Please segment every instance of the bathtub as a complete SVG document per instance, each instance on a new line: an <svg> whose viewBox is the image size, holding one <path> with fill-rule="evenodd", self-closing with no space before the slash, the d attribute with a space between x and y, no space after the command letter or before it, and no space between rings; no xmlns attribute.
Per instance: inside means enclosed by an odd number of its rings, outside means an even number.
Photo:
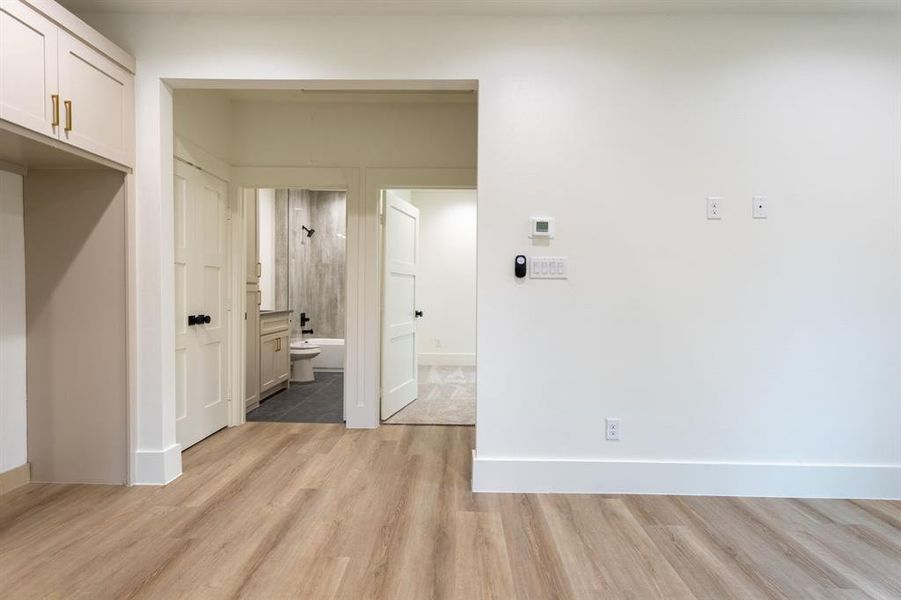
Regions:
<svg viewBox="0 0 901 600"><path fill-rule="evenodd" d="M325 371L338 372L344 370L344 339L330 338L308 338L304 341L320 346L321 352L317 357L312 359L311 363L314 371Z"/></svg>

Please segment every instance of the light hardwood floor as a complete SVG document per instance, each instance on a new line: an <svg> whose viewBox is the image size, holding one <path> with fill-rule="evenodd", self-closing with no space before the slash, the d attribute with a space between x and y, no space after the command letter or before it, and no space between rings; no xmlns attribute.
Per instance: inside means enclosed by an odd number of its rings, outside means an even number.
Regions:
<svg viewBox="0 0 901 600"><path fill-rule="evenodd" d="M756 598L822 599L901 598L901 502L873 502L626 496L475 494L468 492L473 429L461 427L393 426L370 430L346 430L340 425L251 423L213 436L184 453L185 475L165 488L31 484L0 499L0 598L349 598L537 598L704 598L709 599Z"/></svg>

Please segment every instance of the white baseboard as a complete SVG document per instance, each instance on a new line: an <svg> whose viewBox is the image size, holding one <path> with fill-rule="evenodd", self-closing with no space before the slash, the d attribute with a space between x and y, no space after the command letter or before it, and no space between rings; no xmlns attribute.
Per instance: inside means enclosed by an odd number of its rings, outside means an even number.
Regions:
<svg viewBox="0 0 901 600"><path fill-rule="evenodd" d="M476 357L475 353L419 353L417 357L419 365L428 366L476 366Z"/></svg>
<svg viewBox="0 0 901 600"><path fill-rule="evenodd" d="M181 445L177 443L163 450L156 451L138 450L136 454L136 472L133 480L134 485L166 485L181 475L182 471L181 456Z"/></svg>
<svg viewBox="0 0 901 600"><path fill-rule="evenodd" d="M825 465L714 463L537 459L511 459L479 458L473 453L473 490L477 492L637 494L813 498L901 499L901 465Z"/></svg>

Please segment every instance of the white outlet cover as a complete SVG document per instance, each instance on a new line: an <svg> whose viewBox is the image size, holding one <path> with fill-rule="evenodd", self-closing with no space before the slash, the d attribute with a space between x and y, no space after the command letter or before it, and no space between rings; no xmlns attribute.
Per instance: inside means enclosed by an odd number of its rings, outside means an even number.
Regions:
<svg viewBox="0 0 901 600"><path fill-rule="evenodd" d="M606 439L609 441L619 441L621 436L621 419L617 418L607 418L605 422L606 424Z"/></svg>
<svg viewBox="0 0 901 600"><path fill-rule="evenodd" d="M722 219L722 205L723 201L721 197L715 196L707 197L707 219L712 220L718 220Z"/></svg>

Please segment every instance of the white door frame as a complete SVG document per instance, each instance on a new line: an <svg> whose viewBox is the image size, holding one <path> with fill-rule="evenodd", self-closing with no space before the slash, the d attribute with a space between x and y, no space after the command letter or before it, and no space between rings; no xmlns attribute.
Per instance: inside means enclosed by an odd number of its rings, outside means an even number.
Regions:
<svg viewBox="0 0 901 600"><path fill-rule="evenodd" d="M174 129L172 93L173 88L238 89L334 89L338 84L355 89L412 89L478 90L478 80L355 80L351 81L242 79L239 75L227 79L145 75L136 85L158 90L159 94L137 94L138 111L146 118L138 119L138 174L127 177L129 196L128 240L129 330L129 483L161 484L170 482L181 474L181 449L175 441L174 403L172 399L174 368L174 303L173 278L165 271L172 262L173 213ZM357 314L356 340L346 340L347 361L345 378L354 380L346 387L356 397L346 410L348 427L378 427L379 350L378 203L378 189L392 187L476 188L476 169L448 169L336 168L343 173L357 173L356 177L349 176L348 194L360 199L348 208L348 250L360 252L348 266L355 276L348 278L348 314ZM246 182L234 177L236 185L272 184L278 181ZM233 379L243 372L242 364L232 361ZM361 355L348 341L375 351ZM232 224L244 221L232 212ZM147 338L138 345L139 331ZM233 382L234 394L243 389ZM139 244L139 230L147 234ZM241 314L236 303L232 315ZM146 202L139 204L137 190ZM234 338L233 348L243 348ZM272 173L292 170L275 168ZM268 169L248 169L260 173Z"/></svg>
<svg viewBox="0 0 901 600"><path fill-rule="evenodd" d="M233 235L236 241L232 249L233 255L232 264L237 266L230 282L236 292L240 290L240 294L233 293L233 297L240 298L234 312L236 316L232 325L237 342L231 360L232 378L236 389L243 390L245 385L246 343L243 315L247 308L245 304L246 261L244 256L246 241L243 206L244 190L264 188L281 188L323 190L339 190L347 192L346 207L346 294L344 408L344 416L348 427L357 427L360 420L359 410L354 410L358 403L357 371L353 366L351 355L356 355L360 351L357 347L359 323L358 313L350 308L357 293L355 272L352 268L360 246L353 246L351 241L357 239L358 224L354 223L352 215L359 214L358 206L360 197L359 169L353 168L287 167L232 167L233 189L230 195L236 202L233 212ZM232 407L230 426L242 425L246 420L246 412L242 402L235 402Z"/></svg>

